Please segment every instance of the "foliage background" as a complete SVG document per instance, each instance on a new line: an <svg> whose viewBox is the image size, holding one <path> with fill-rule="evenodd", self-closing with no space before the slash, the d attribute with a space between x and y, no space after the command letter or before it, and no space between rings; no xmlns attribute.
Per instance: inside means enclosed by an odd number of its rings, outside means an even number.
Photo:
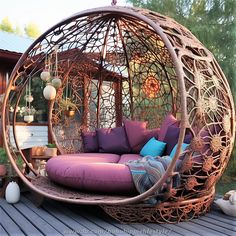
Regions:
<svg viewBox="0 0 236 236"><path fill-rule="evenodd" d="M135 7L139 7L149 9L171 17L181 24L185 26L209 49L213 54L223 70L225 75L228 80L233 94L234 100L236 103L236 18L236 0L127 0L127 2L132 3ZM218 185L217 191L222 194L229 189L236 189L236 147L235 145L230 162L224 175Z"/></svg>

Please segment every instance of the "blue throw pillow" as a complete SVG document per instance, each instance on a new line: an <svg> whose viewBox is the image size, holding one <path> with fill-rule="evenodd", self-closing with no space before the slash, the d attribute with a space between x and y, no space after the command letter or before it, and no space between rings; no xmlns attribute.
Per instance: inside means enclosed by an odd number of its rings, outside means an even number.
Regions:
<svg viewBox="0 0 236 236"><path fill-rule="evenodd" d="M176 152L177 146L179 144L176 144L172 150L169 156L172 158L173 158ZM181 149L181 153L185 151L184 150L189 146L189 144L183 143L181 147L182 151Z"/></svg>
<svg viewBox="0 0 236 236"><path fill-rule="evenodd" d="M143 156L150 156L154 157L157 156L161 156L164 152L166 145L166 143L159 141L153 137L153 138L150 139L143 147L140 152L140 155Z"/></svg>

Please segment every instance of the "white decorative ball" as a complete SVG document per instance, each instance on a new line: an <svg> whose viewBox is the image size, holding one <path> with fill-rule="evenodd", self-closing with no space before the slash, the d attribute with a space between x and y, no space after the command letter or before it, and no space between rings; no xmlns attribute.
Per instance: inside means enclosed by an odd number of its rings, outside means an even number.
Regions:
<svg viewBox="0 0 236 236"><path fill-rule="evenodd" d="M20 190L19 186L16 182L12 181L7 185L7 187L5 193L5 197L7 202L11 204L17 203L20 199Z"/></svg>
<svg viewBox="0 0 236 236"><path fill-rule="evenodd" d="M50 78L50 72L47 70L45 70L41 72L40 77L43 81L47 82Z"/></svg>
<svg viewBox="0 0 236 236"><path fill-rule="evenodd" d="M54 77L56 78L52 79L52 85L57 89L62 86L62 82L60 78Z"/></svg>
<svg viewBox="0 0 236 236"><path fill-rule="evenodd" d="M44 99L51 100L55 99L56 95L56 91L55 87L51 86L53 85L48 85L44 88L43 93L44 96L46 98Z"/></svg>

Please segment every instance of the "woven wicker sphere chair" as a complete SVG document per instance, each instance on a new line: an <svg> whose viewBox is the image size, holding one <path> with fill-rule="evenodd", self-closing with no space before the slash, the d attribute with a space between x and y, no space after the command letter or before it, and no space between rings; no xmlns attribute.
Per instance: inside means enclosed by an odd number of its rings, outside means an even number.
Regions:
<svg viewBox="0 0 236 236"><path fill-rule="evenodd" d="M99 205L110 215L120 221L127 222L167 222L172 223L188 220L201 215L207 212L214 198L215 185L226 167L233 147L235 128L234 124L235 116L233 101L228 83L222 71L213 56L190 31L170 18L148 10L122 7L106 7L84 11L67 18L51 28L39 37L22 56L15 67L10 79L3 104L2 119L4 141L10 160L21 179L33 190L41 195L52 199L80 204L93 204ZM16 156L20 154L25 163L29 165L26 157L18 145L16 126L16 118L17 107L29 81L38 78L47 65L62 81L62 87L58 88L56 98L49 102L49 131L60 152L65 153L82 152L81 135L81 130L95 130L96 128L121 126L123 117L143 121L148 121L148 128L158 128L165 117L169 112L176 116L180 122L180 131L177 150L173 159L165 174L154 186L144 193L134 196L123 196L81 192L57 186L52 183L45 177L40 176L30 165L29 167L35 174L35 178L30 178L19 170L15 162ZM190 131L193 136L191 143L184 155L184 159L180 173L181 181L179 188L172 187L172 177L176 174L174 170L176 162L179 158L186 130ZM161 195L163 201L155 205L147 205L144 201L154 196L157 189L166 182L169 190ZM65 115L60 102L66 96L76 105L75 116L69 117ZM14 107L14 118L12 122L16 148L12 148L9 136L9 106Z"/></svg>

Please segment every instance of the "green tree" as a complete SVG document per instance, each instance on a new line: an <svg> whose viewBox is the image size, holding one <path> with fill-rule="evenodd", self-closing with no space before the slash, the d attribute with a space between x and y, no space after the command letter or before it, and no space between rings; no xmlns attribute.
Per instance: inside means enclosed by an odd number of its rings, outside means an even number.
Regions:
<svg viewBox="0 0 236 236"><path fill-rule="evenodd" d="M30 23L26 25L24 29L27 36L31 37L32 38L36 38L40 35L40 31L38 26L37 25L33 23Z"/></svg>
<svg viewBox="0 0 236 236"><path fill-rule="evenodd" d="M27 36L31 38L35 38L39 36L40 35L40 31L38 25L34 24L35 23L30 23L26 25L24 29L24 34L23 32L19 25L16 25L15 28L11 22L8 17L5 17L5 19L4 17L0 23L0 30L12 33L14 33L21 36L25 34Z"/></svg>
<svg viewBox="0 0 236 236"><path fill-rule="evenodd" d="M13 33L14 31L14 29L11 22L10 21L8 17L4 17L6 18L3 18L0 24L0 29L3 31L5 31Z"/></svg>
<svg viewBox="0 0 236 236"><path fill-rule="evenodd" d="M181 24L185 26L213 53L223 70L230 84L232 91L236 91L236 19L236 0L127 0L127 2L131 3L135 6L149 9L171 17ZM235 102L236 100L236 93L233 94Z"/></svg>
<svg viewBox="0 0 236 236"><path fill-rule="evenodd" d="M233 93L235 104L236 102L236 0L127 0L127 2L132 3L134 6L149 9L171 17L181 24L187 27L214 55L220 65L230 84ZM223 177L217 188L217 191L222 194L231 189L235 184L235 182L230 182L230 176L235 178L236 170L235 172L236 160L236 145L235 145L231 159L226 172Z"/></svg>

